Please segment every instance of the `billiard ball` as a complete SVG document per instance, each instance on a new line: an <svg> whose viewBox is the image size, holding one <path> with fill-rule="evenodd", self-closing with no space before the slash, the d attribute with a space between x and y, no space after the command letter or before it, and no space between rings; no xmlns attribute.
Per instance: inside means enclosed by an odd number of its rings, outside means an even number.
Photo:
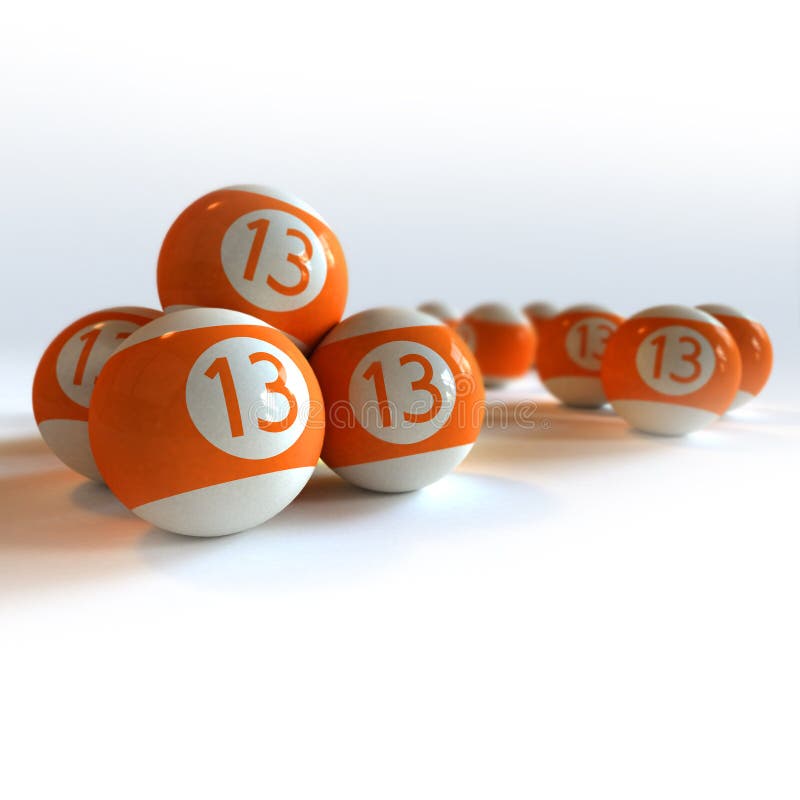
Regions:
<svg viewBox="0 0 800 800"><path fill-rule="evenodd" d="M524 376L533 364L536 351L536 334L526 316L518 310L499 303L489 303L476 307L467 313L456 330L476 356L486 387L501 387L513 380Z"/></svg>
<svg viewBox="0 0 800 800"><path fill-rule="evenodd" d="M601 374L604 388L614 410L632 426L645 432L666 435L681 435L700 429L716 419L729 407L737 392L741 377L741 361L735 341L729 332L717 319L699 309L666 304L641 311L623 323L609 341L603 361Z"/></svg>
<svg viewBox="0 0 800 800"><path fill-rule="evenodd" d="M452 328L456 328L460 322L461 316L453 307L446 303L437 301L430 301L419 306L417 310L430 315L443 322Z"/></svg>
<svg viewBox="0 0 800 800"><path fill-rule="evenodd" d="M597 408L607 403L600 377L600 368L607 341L622 322L622 317L600 305L583 304L570 307L556 315L541 328L538 361L537 366L540 378L549 392L566 405L581 408Z"/></svg>
<svg viewBox="0 0 800 800"><path fill-rule="evenodd" d="M310 358L322 390L326 409L326 433L322 456L324 462L344 479L360 487L380 492L402 492L416 490L438 480L456 467L466 456L478 436L484 415L483 390L479 370L471 352L453 330L435 318L422 312L399 308L376 308L353 315L332 329Z"/></svg>
<svg viewBox="0 0 800 800"><path fill-rule="evenodd" d="M90 447L88 433L88 410L96 378L109 357L128 336L142 325L161 315L161 311L137 307L118 307L98 311L78 319L61 332L46 349L39 363L33 382L32 400L34 415L43 439L56 456L67 466L88 478L101 481Z"/></svg>
<svg viewBox="0 0 800 800"><path fill-rule="evenodd" d="M728 329L737 345L742 360L742 375L739 389L728 410L733 410L740 407L758 395L766 384L771 372L773 360L773 354L771 341L763 325L742 312L730 306L717 304L708 304L697 307L716 318Z"/></svg>
<svg viewBox="0 0 800 800"><path fill-rule="evenodd" d="M161 303L167 311L189 306L221 307L245 312L266 321L286 334L306 354L342 316L347 294L347 267L342 249L332 230L312 208L302 201L282 192L259 186L244 185L221 189L199 198L181 213L166 234L158 259L158 287Z"/></svg>
<svg viewBox="0 0 800 800"><path fill-rule="evenodd" d="M551 303L543 301L539 301L528 304L523 308L523 312L530 322L539 340L541 333L544 324L558 313L558 309Z"/></svg>
<svg viewBox="0 0 800 800"><path fill-rule="evenodd" d="M558 314L558 308L551 303L543 301L538 301L529 304L524 307L523 311L538 333L538 328L541 322L551 319Z"/></svg>
<svg viewBox="0 0 800 800"><path fill-rule="evenodd" d="M97 382L89 413L89 439L101 474L119 500L141 518L158 527L178 533L199 536L225 535L260 524L287 506L306 484L318 460L324 432L324 417L319 386L305 358L286 336L257 318L231 310L196 308L167 313L132 334L108 361Z"/></svg>

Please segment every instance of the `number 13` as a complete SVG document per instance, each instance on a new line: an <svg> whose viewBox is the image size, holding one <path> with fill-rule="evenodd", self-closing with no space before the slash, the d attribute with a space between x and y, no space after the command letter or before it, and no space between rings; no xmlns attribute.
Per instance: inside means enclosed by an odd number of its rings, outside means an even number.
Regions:
<svg viewBox="0 0 800 800"><path fill-rule="evenodd" d="M431 407L425 412L415 413L404 411L403 416L404 420L413 424L423 423L432 420L440 411L443 400L440 390L432 383L433 369L428 360L420 354L411 353L399 357L399 363L401 367L410 364L417 364L423 368L423 376L409 384L412 391L425 391L431 396ZM362 377L367 380L373 380L381 417L381 427L387 428L392 426L392 414L388 396L382 362L377 360L369 364Z"/></svg>

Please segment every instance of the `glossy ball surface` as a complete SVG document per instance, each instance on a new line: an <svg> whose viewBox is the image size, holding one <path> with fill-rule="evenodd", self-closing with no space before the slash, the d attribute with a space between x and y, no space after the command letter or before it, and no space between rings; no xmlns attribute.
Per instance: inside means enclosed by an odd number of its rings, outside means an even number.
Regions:
<svg viewBox="0 0 800 800"><path fill-rule="evenodd" d="M139 516L157 527L183 534L199 536L221 536L261 524L287 506L306 484L317 462L323 441L324 417L319 386L304 356L282 333L254 317L230 310L197 308L169 313L137 330L109 360L97 382L89 413L89 437L99 470L119 500Z"/></svg>
<svg viewBox="0 0 800 800"><path fill-rule="evenodd" d="M310 361L320 383L326 406L326 436L322 455L324 462L346 480L365 489L384 492L402 492L418 489L438 480L455 468L467 455L479 433L484 413L484 394L480 374L472 353L450 328L429 315L403 308L378 308L356 314L335 327L315 351Z"/></svg>
<svg viewBox="0 0 800 800"><path fill-rule="evenodd" d="M44 352L34 377L32 397L34 415L41 434L47 445L64 464L92 480L102 481L90 448L88 432L88 417L90 401L98 374L111 355L130 334L163 313L154 309L135 307L118 307L98 311L78 319L60 333Z"/></svg>
<svg viewBox="0 0 800 800"><path fill-rule="evenodd" d="M608 340L624 319L607 308L597 305L585 304L570 307L540 325L540 342L537 366L541 380L549 392L566 405L581 408L597 408L605 404L607 400L600 378L600 369Z"/></svg>
<svg viewBox="0 0 800 800"><path fill-rule="evenodd" d="M487 303L474 308L465 315L457 331L473 352L480 367L485 385L489 387L501 387L514 380L523 377L532 366L536 354L537 338L533 328L525 315L516 309L497 303Z"/></svg>
<svg viewBox="0 0 800 800"><path fill-rule="evenodd" d="M741 377L741 362L738 349L730 333L717 319L702 311L688 307L670 305L649 308L628 319L617 331L608 343L602 367L603 385L614 410L635 428L650 433L665 435L682 435L704 427L718 418L730 405L737 392Z"/></svg>
<svg viewBox="0 0 800 800"><path fill-rule="evenodd" d="M742 376L738 391L728 410L733 410L742 406L759 394L766 384L771 373L773 362L773 351L771 341L763 325L737 309L730 306L718 304L708 304L697 307L716 318L728 329L737 345L742 363Z"/></svg>
<svg viewBox="0 0 800 800"><path fill-rule="evenodd" d="M340 320L345 306L347 291L347 267L342 249L332 230L310 206L286 193L259 186L234 186L212 192L198 199L179 215L164 238L158 261L158 287L161 303L167 311L189 306L219 307L242 311L265 321L282 331L305 353L309 352L328 330Z"/></svg>

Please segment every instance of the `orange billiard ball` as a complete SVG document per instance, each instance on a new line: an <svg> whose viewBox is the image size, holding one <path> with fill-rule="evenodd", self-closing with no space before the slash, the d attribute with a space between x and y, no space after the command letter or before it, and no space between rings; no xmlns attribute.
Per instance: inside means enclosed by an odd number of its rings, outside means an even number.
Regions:
<svg viewBox="0 0 800 800"><path fill-rule="evenodd" d="M93 480L102 481L91 451L88 433L88 419L89 407L97 376L111 355L128 336L144 324L163 314L155 309L135 307L117 307L98 311L80 318L63 330L45 350L34 377L32 397L34 415L42 437L51 450L70 468Z"/></svg>
<svg viewBox="0 0 800 800"><path fill-rule="evenodd" d="M622 322L623 318L606 308L598 305L585 304L569 307L541 325L539 352L537 366L541 380L549 392L566 405L582 408L597 408L607 403L600 377L600 369L606 345L610 337Z"/></svg>
<svg viewBox="0 0 800 800"><path fill-rule="evenodd" d="M100 471L110 489L127 508L156 527L192 536L219 536L254 527L284 509L305 486L319 458L324 432L324 415L319 387L306 359L284 334L255 317L227 309L194 308L164 314L132 334L107 362L97 382L89 413L89 439Z"/></svg>
<svg viewBox="0 0 800 800"><path fill-rule="evenodd" d="M341 319L347 297L347 269L343 251L333 231L317 212L301 200L283 192L259 186L243 185L216 190L198 199L179 215L165 237L158 260L158 289L162 305L167 311L189 306L218 307L241 311L262 319L285 333L304 353L308 353L327 331Z"/></svg>
<svg viewBox="0 0 800 800"><path fill-rule="evenodd" d="M645 432L666 435L681 435L700 429L716 419L729 408L739 388L741 377L741 359L733 337L723 324L705 312L685 306L666 305L645 309L627 320L610 339L603 359L602 378L604 389L614 410L632 426Z"/></svg>
<svg viewBox="0 0 800 800"><path fill-rule="evenodd" d="M710 314L720 321L732 335L738 347L742 363L742 375L739 389L728 410L739 408L759 394L766 384L771 373L773 361L773 351L771 341L763 325L737 309L730 306L717 304L698 305L700 310Z"/></svg>
<svg viewBox="0 0 800 800"><path fill-rule="evenodd" d="M326 411L326 431L322 457L325 463L346 480L365 489L386 492L403 492L421 488L445 476L465 458L479 434L484 414L484 392L479 370L471 352L453 330L430 315L408 309L388 307L368 310L347 318L329 333L312 355L311 363L322 389Z"/></svg>
<svg viewBox="0 0 800 800"><path fill-rule="evenodd" d="M550 319L557 315L558 311L557 307L551 303L544 301L537 301L524 306L523 311L537 331L541 323Z"/></svg>
<svg viewBox="0 0 800 800"><path fill-rule="evenodd" d="M544 301L539 301L528 304L523 308L523 312L529 320L534 329L538 339L541 335L541 331L545 323L554 317L558 313L558 309L551 303Z"/></svg>
<svg viewBox="0 0 800 800"><path fill-rule="evenodd" d="M453 307L446 303L438 301L429 301L419 306L417 310L430 315L440 320L452 328L456 328L460 322L461 318L461 314Z"/></svg>
<svg viewBox="0 0 800 800"><path fill-rule="evenodd" d="M483 375L484 384L488 387L502 387L511 381L523 377L530 369L536 356L537 338L532 325L523 313L506 305L495 303L489 303L478 306L467 313L456 330L474 353Z"/></svg>

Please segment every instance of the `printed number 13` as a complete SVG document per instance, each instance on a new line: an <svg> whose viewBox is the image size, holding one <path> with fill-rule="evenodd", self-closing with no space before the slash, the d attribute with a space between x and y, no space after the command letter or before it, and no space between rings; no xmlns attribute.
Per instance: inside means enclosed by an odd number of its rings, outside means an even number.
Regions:
<svg viewBox="0 0 800 800"><path fill-rule="evenodd" d="M427 411L419 413L404 412L404 420L414 424L428 422L436 416L441 408L443 400L440 390L432 383L433 373L432 367L428 360L422 355L412 353L401 356L398 363L402 366L413 363L420 365L423 369L423 377L410 383L412 391L426 391L431 397L431 406ZM381 418L381 428L392 427L392 417L382 363L377 360L370 364L363 374L364 379L373 381Z"/></svg>
<svg viewBox="0 0 800 800"><path fill-rule="evenodd" d="M677 341L681 344L690 344L692 348L691 352L682 354L680 359L692 365L692 373L685 377L670 371L667 377L671 380L680 383L690 383L697 379L703 370L699 358L703 348L695 338L688 336L681 336ZM658 380L662 377L664 355L666 347L667 339L665 335L659 335L652 340L652 344L656 349L653 372L653 379Z"/></svg>
<svg viewBox="0 0 800 800"><path fill-rule="evenodd" d="M287 400L289 407L288 415L283 420L271 421L258 417L257 420L259 429L266 432L279 432L288 429L295 421L298 413L297 400L286 385L286 372L282 363L273 355L262 352L250 354L249 360L252 365L262 362L270 363L278 372L276 379L265 383L265 388L270 392L281 395ZM244 426L240 406L230 365L227 357L218 357L205 372L205 375L212 380L219 377L227 412L232 437L236 438L244 435Z"/></svg>
<svg viewBox="0 0 800 800"><path fill-rule="evenodd" d="M308 263L312 255L313 249L310 239L301 231L296 229L288 229L285 235L298 239L304 248L300 254L289 253L286 260L299 270L299 278L296 284L288 285L281 283L270 274L267 278L266 282L273 290L281 294L292 296L302 293L308 285L310 278ZM270 219L255 219L246 226L255 232L245 267L243 276L245 280L254 281L257 268L270 225Z"/></svg>

